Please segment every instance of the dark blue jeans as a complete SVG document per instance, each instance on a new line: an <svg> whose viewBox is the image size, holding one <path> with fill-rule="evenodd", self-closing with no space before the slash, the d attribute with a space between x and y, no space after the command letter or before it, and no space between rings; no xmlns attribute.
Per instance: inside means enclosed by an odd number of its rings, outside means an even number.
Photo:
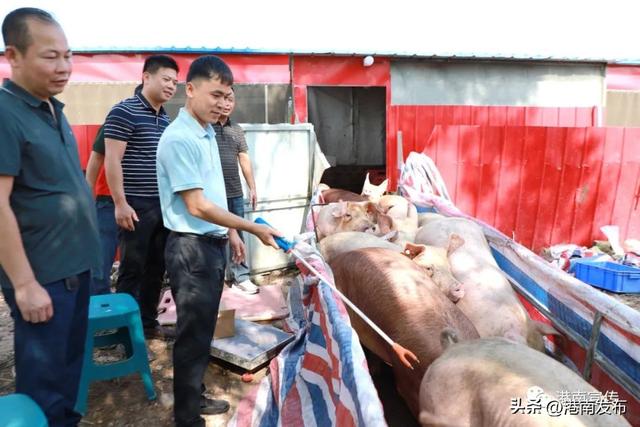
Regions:
<svg viewBox="0 0 640 427"><path fill-rule="evenodd" d="M226 240L217 239L189 234L171 232L168 237L165 252L166 265L177 313L176 338L173 350L174 380L174 414L176 426L206 426L200 415L200 399L204 375L210 356L210 347L217 320L217 315L224 281Z"/></svg>
<svg viewBox="0 0 640 427"><path fill-rule="evenodd" d="M121 254L117 285L117 292L125 292L131 294L138 302L140 307L143 326L147 328L157 325L157 311L165 268L164 252L168 231L163 224L159 198L127 197L127 202L136 211L139 221L135 225L135 231L119 230L119 239Z"/></svg>
<svg viewBox="0 0 640 427"><path fill-rule="evenodd" d="M99 197L96 201L96 207L103 259L101 271L93 273L91 295L107 294L111 292L111 271L115 257L118 245L118 226L115 219L115 206L113 200L109 197Z"/></svg>
<svg viewBox="0 0 640 427"><path fill-rule="evenodd" d="M227 255L227 266L225 276L226 280L233 282L239 283L250 278L250 270L246 261L239 264L234 263L231 258L231 250L228 246ZM228 211L240 217L244 218L244 200L242 196L231 198L227 198ZM239 229L238 233L244 242L243 234Z"/></svg>
<svg viewBox="0 0 640 427"><path fill-rule="evenodd" d="M43 410L51 427L77 426L82 416L74 411L82 366L88 319L88 311L90 280L90 275L88 271L79 275L44 285L52 301L54 315L48 322L35 324L24 321L16 304L14 289L2 288L5 300L11 310L11 315L14 321L14 341L16 380L16 392L29 395Z"/></svg>

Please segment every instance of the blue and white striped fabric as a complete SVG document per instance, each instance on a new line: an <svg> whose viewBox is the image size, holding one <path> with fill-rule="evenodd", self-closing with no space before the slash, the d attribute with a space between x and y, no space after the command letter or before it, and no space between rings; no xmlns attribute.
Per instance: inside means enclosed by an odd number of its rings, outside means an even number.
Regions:
<svg viewBox="0 0 640 427"><path fill-rule="evenodd" d="M236 413L229 426L333 426L339 427L362 426L386 426L381 403L369 374L363 350L351 325L345 308L337 295L325 283L320 283L312 276L301 275L291 288L289 298L291 313L288 324L296 334L296 338L269 364L270 374L240 402ZM306 251L305 259L326 277L333 279L319 255Z"/></svg>

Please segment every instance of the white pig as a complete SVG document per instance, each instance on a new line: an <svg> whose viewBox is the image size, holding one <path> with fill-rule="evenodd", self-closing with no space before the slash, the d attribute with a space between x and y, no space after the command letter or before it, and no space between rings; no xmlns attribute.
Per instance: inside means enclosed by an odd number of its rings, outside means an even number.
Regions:
<svg viewBox="0 0 640 427"><path fill-rule="evenodd" d="M502 338L484 338L456 343L455 332L446 327L441 334L441 345L446 351L430 365L421 382L419 399L420 403L420 421L423 426L492 427L562 427L566 426L595 427L630 426L621 415L588 415L586 409L577 415L570 415L568 411L556 415L559 408L556 403L564 398L558 394L564 391L574 395L596 393L597 390L568 368L549 357L524 345L515 343ZM528 404L533 408L540 408L539 414L525 413Z"/></svg>
<svg viewBox="0 0 640 427"><path fill-rule="evenodd" d="M404 197L396 195L385 195L380 197L377 203L381 211L384 212L393 219L394 227L398 232L398 236L395 242L403 247L406 243L413 243L418 229L418 215L416 207Z"/></svg>
<svg viewBox="0 0 640 427"><path fill-rule="evenodd" d="M479 225L467 219L461 218L444 218L431 221L419 229L415 239L417 243L427 244L447 248L451 234L456 234L462 237L465 243L449 256L452 274L464 285L465 297L459 301L458 306L472 322L482 337L504 337L516 342L527 344L540 351L544 351L543 335L559 333L554 329L543 323L532 320L519 300L509 282L501 271L491 253L489 246Z"/></svg>
<svg viewBox="0 0 640 427"><path fill-rule="evenodd" d="M445 295L453 302L458 302L464 295L464 290L463 286L452 274L449 261L449 257L459 248L464 244L464 239L453 233L446 248L427 245L406 243L404 253L423 269Z"/></svg>
<svg viewBox="0 0 640 427"><path fill-rule="evenodd" d="M374 203L368 202L340 202L338 203L331 203L322 207L319 212L316 221L316 230L319 242L325 237L332 234L345 231L364 231L371 228L376 224L377 213L377 207Z"/></svg>
<svg viewBox="0 0 640 427"><path fill-rule="evenodd" d="M325 237L319 244L319 249L325 260L328 263L334 260L336 256L358 249L376 247L389 249L395 252L402 253L402 247L382 238L366 232L350 231L335 234Z"/></svg>

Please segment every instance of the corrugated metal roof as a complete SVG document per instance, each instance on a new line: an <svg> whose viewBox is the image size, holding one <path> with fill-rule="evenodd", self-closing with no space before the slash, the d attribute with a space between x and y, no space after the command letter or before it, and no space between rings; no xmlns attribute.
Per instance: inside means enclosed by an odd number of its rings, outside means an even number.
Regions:
<svg viewBox="0 0 640 427"><path fill-rule="evenodd" d="M602 56L569 56L534 54L486 53L456 52L452 51L444 52L431 52L399 51L384 50L374 51L359 49L305 49L230 47L185 46L124 46L88 46L73 48L76 53L136 53L141 52L182 53L188 53L249 54L277 54L310 55L359 56L369 55L396 58L436 59L485 60L549 61L568 62L591 62L630 65L640 65L640 58L614 58Z"/></svg>

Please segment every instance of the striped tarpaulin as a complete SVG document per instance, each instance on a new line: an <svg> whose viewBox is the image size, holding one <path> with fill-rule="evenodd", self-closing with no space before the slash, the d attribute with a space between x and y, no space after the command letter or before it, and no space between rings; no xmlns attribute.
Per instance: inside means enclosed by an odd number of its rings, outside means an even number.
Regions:
<svg viewBox="0 0 640 427"><path fill-rule="evenodd" d="M269 365L269 373L239 404L236 413L230 422L229 426L337 426L341 427L360 426L386 426L382 406L368 371L363 350L351 325L345 307L330 287L312 276L301 274L290 288L288 301L291 314L286 323L297 336ZM331 274L318 253L303 243L299 243L295 248L305 254L305 258L324 276L333 280Z"/></svg>

